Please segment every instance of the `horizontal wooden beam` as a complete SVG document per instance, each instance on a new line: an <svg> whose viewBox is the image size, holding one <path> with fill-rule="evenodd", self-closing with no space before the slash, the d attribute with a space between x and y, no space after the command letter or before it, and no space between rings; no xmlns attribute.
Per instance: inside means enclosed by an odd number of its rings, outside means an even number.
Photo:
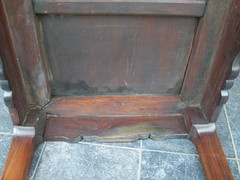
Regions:
<svg viewBox="0 0 240 180"><path fill-rule="evenodd" d="M33 0L34 8L35 13L42 14L57 14L84 15L102 15L115 14L138 15L165 15L188 16L192 16L199 17L203 16L206 3L206 0L155 0L100 0L102 1L94 0Z"/></svg>
<svg viewBox="0 0 240 180"><path fill-rule="evenodd" d="M49 104L44 108L49 117L78 117L82 116L86 117L90 116L105 117L124 117L158 116L182 115L185 105L179 98L171 96L155 96L144 95L140 96L105 96L73 97L69 97L53 98Z"/></svg>
<svg viewBox="0 0 240 180"><path fill-rule="evenodd" d="M57 141L61 140L66 141L75 142L83 140L87 141L108 142L128 142L135 141L139 139L143 139L150 138L156 140L167 138L187 138L187 133L186 128L184 124L184 120L182 116L162 116L160 117L82 117L70 118L52 117L47 120L46 128L45 131L44 140L49 141Z"/></svg>

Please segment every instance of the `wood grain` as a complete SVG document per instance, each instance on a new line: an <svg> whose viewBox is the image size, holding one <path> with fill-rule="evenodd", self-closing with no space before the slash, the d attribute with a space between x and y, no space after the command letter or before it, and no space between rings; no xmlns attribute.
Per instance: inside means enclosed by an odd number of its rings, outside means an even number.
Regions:
<svg viewBox="0 0 240 180"><path fill-rule="evenodd" d="M8 155L3 171L2 175L0 179L3 180L26 180L28 176L29 171L31 167L31 163L36 146L34 140L34 138L30 136L14 136L12 140L12 142Z"/></svg>
<svg viewBox="0 0 240 180"><path fill-rule="evenodd" d="M86 97L75 97L57 98L53 98L51 101L44 109L48 114L48 117L70 117L89 116L110 117L121 116L119 117L126 116L165 116L175 114L181 114L185 108L185 104L178 98L169 96L170 97L156 96L100 96Z"/></svg>
<svg viewBox="0 0 240 180"><path fill-rule="evenodd" d="M67 96L90 95L98 94L100 95L111 94L115 95L126 94L132 95L137 94L165 94L176 95L180 93L185 72L197 23L197 18L171 17L145 16L49 16L45 15L39 17L43 27L44 37L44 42L52 75L51 87L53 96Z"/></svg>
<svg viewBox="0 0 240 180"><path fill-rule="evenodd" d="M34 9L35 13L44 14L89 14L93 15L98 14L104 15L108 14L137 15L166 15L189 16L202 16L204 12L204 8L207 0L173 0L169 1L159 0L107 0L100 1L92 0L48 0L34 0Z"/></svg>
<svg viewBox="0 0 240 180"><path fill-rule="evenodd" d="M187 133L182 116L159 116L157 117L74 117L70 118L58 117L52 117L48 118L44 138L47 141L57 141L61 140L65 141L76 142L83 140L89 141L108 142L130 142L135 141L141 139L145 139L150 138L156 140L167 138L186 138Z"/></svg>

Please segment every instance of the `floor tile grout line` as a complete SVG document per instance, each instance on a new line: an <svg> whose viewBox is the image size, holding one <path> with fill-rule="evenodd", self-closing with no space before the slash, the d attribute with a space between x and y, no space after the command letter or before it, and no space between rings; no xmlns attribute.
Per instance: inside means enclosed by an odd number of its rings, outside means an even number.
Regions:
<svg viewBox="0 0 240 180"><path fill-rule="evenodd" d="M183 155L198 156L198 154L185 153L175 152L160 150L143 149L135 148L128 147L116 146L112 145L98 144L94 144L86 142L78 142L82 144L93 145L106 147L117 148L130 150L134 150L141 151L139 150L143 151L158 152L163 153L174 154Z"/></svg>
<svg viewBox="0 0 240 180"><path fill-rule="evenodd" d="M232 132L229 119L228 114L228 112L226 108L226 105L224 105L224 110L227 121L228 126L230 134L230 136L232 140L233 148L235 156L235 157L237 160L237 164L239 172L240 174L240 164L238 158L239 160L237 153L235 143L234 141Z"/></svg>
<svg viewBox="0 0 240 180"><path fill-rule="evenodd" d="M0 132L0 135L6 135L13 136L13 134L11 133Z"/></svg>
<svg viewBox="0 0 240 180"><path fill-rule="evenodd" d="M46 146L46 144L44 141L43 146L43 147L39 155L39 158L38 159L35 167L32 175L29 179L32 180L34 179L35 175L39 165L41 159Z"/></svg>
<svg viewBox="0 0 240 180"><path fill-rule="evenodd" d="M236 95L240 95L240 93L230 92L229 91L230 96L231 94Z"/></svg>
<svg viewBox="0 0 240 180"><path fill-rule="evenodd" d="M142 140L140 140L140 145L139 154L139 158L138 171L138 180L141 180L141 170L142 166L141 168L142 164Z"/></svg>
<svg viewBox="0 0 240 180"><path fill-rule="evenodd" d="M234 160L237 161L239 159L235 158L230 158L226 157L226 159L230 160Z"/></svg>

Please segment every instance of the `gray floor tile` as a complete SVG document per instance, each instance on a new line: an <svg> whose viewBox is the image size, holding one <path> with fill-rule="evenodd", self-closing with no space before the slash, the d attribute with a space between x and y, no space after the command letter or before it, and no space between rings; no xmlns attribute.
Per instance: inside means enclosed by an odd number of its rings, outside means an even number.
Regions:
<svg viewBox="0 0 240 180"><path fill-rule="evenodd" d="M184 153L193 154L197 154L196 148L195 147L189 140L183 139L165 139L167 140L159 141L147 140L143 141L142 148L145 149L156 150L173 152ZM217 128L219 137L225 153L227 157L232 158L236 157L235 156L234 152L231 138L226 118L224 112L225 111L222 111L218 119L217 124Z"/></svg>
<svg viewBox="0 0 240 180"><path fill-rule="evenodd" d="M34 174L37 169L37 167L36 167L39 160L41 154L44 149L45 145L44 147L44 143L40 144L34 154L33 161L32 159L32 164L29 175L30 180L32 180L34 176Z"/></svg>
<svg viewBox="0 0 240 180"><path fill-rule="evenodd" d="M227 113L229 118L231 130L232 130L233 137L237 152L239 158L240 156L240 122L240 95L237 95L231 94L229 100L229 101L226 105Z"/></svg>
<svg viewBox="0 0 240 180"><path fill-rule="evenodd" d="M235 158L235 153L234 153L232 141L227 121L224 110L221 111L223 112L221 112L217 122L217 130L219 138L223 148L224 152L226 156L226 157L231 158Z"/></svg>
<svg viewBox="0 0 240 180"><path fill-rule="evenodd" d="M8 133L12 133L12 129L13 127L12 122L10 118L9 111L8 113L8 108L4 105L3 98L3 91L0 87L0 120L1 124L0 127L0 132Z"/></svg>
<svg viewBox="0 0 240 180"><path fill-rule="evenodd" d="M2 135L0 135L0 174L1 174L5 163L8 152L10 147L12 136Z"/></svg>
<svg viewBox="0 0 240 180"><path fill-rule="evenodd" d="M141 180L194 180L201 180L205 179L201 165L198 156L186 155L173 154L156 152L150 152L144 151L142 155L142 167Z"/></svg>
<svg viewBox="0 0 240 180"><path fill-rule="evenodd" d="M118 148L111 148L99 145L76 144L72 144L61 142L48 142L40 162L35 178L37 180L43 180L47 179L56 180L62 179L67 180L79 179L84 180L102 180L113 180L117 179L122 180L136 180L137 176L139 155L138 151Z"/></svg>
<svg viewBox="0 0 240 180"><path fill-rule="evenodd" d="M195 147L192 142L186 139L168 139L160 141L155 141L148 139L149 140L144 140L142 144L142 148L144 149L157 150L164 151L175 152L182 153L197 154L196 148Z"/></svg>
<svg viewBox="0 0 240 180"><path fill-rule="evenodd" d="M234 84L232 88L231 88L229 92L232 93L239 93L240 95L240 76L238 76L238 78L234 80Z"/></svg>
<svg viewBox="0 0 240 180"><path fill-rule="evenodd" d="M233 174L235 180L240 180L240 169L238 169L237 161L235 160L228 160L229 165Z"/></svg>

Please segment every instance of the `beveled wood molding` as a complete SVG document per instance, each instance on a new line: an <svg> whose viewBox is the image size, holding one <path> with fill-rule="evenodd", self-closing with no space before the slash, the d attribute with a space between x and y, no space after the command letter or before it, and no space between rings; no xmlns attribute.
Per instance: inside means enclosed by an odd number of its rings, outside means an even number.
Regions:
<svg viewBox="0 0 240 180"><path fill-rule="evenodd" d="M93 0L89 1L83 0L33 0L34 9L35 13L40 14L54 14L77 15L107 15L111 14L111 15L115 14L120 15L164 15L187 16L194 16L199 17L204 14L204 9L206 4L206 0L182 0L181 2L177 0L173 0L169 2L162 0L121 0L117 1L111 0L105 0L101 1Z"/></svg>

